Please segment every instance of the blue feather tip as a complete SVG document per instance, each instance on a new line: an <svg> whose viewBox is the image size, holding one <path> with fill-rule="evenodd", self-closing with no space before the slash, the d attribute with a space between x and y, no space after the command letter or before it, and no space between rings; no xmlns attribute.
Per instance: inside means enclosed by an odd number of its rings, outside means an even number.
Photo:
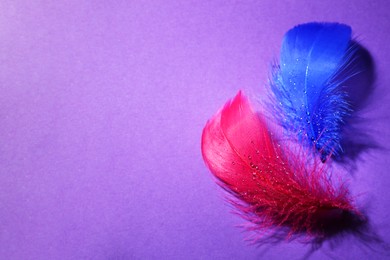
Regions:
<svg viewBox="0 0 390 260"><path fill-rule="evenodd" d="M351 39L351 28L347 25L336 23L308 23L294 27L285 34L282 44L280 56L280 65L275 65L270 82L270 88L273 94L273 110L278 121L288 133L293 134L301 142L309 147L314 147L320 154L323 161L327 160L330 156L339 156L342 152L341 142L342 128L346 118L352 113L344 83L356 74L352 65L356 49Z"/></svg>

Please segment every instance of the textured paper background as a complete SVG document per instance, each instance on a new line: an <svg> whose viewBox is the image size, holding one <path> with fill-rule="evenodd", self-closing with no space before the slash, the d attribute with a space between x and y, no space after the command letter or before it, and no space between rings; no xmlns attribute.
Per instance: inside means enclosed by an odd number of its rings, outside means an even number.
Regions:
<svg viewBox="0 0 390 260"><path fill-rule="evenodd" d="M231 214L202 160L200 152L200 135L205 122L230 98L241 88L254 98L261 100L270 62L277 56L283 34L294 25L311 21L336 21L350 24L358 40L373 56L376 72L375 99L365 111L365 125L384 148L390 141L389 130L390 36L390 2L361 0L303 1L21 1L0 1L0 259L260 259L300 259L310 250L310 245L293 242L259 249L244 242L245 234L233 226L244 221ZM365 208L378 237L390 242L389 152L385 149L363 154L356 163L356 170L351 181L351 189L355 195L362 194L358 199L359 205ZM313 259L383 259L387 256L371 241L362 243L352 235L327 244L310 255Z"/></svg>

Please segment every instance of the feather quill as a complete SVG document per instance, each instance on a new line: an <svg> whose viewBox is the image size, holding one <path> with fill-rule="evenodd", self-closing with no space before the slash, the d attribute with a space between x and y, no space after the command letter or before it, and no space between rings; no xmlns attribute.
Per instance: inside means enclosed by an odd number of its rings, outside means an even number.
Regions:
<svg viewBox="0 0 390 260"><path fill-rule="evenodd" d="M271 230L285 232L286 237L302 232L314 236L321 236L324 232L325 225L340 217L346 212L357 212L352 204L346 187L340 184L336 189L331 180L326 176L326 165L314 159L309 164L305 154L293 152L280 146L271 134L264 119L253 111L249 102L240 91L235 98L227 103L212 119L207 122L202 135L202 153L204 160L211 171L216 178L219 185L234 196L230 201L240 211L242 216L254 224L251 228L256 230L263 235Z"/></svg>
<svg viewBox="0 0 390 260"><path fill-rule="evenodd" d="M274 113L280 124L291 134L297 136L302 143L311 147L315 147L320 153L324 162L330 155L338 156L342 151L341 142L341 130L346 117L350 115L351 111L347 95L343 87L344 83L356 74L352 67L355 48L351 41L351 28L346 25L335 23L309 23L294 27L285 34L282 44L280 56L280 64L274 68L270 85L274 97L273 108L276 113Z"/></svg>

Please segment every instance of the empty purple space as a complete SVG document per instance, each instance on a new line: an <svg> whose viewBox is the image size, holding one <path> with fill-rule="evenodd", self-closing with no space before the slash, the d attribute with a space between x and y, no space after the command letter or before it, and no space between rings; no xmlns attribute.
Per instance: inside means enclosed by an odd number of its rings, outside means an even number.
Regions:
<svg viewBox="0 0 390 260"><path fill-rule="evenodd" d="M201 157L200 138L205 122L241 88L254 100L262 100L271 62L277 58L283 34L296 24L313 21L335 21L350 24L358 42L369 52L375 65L375 87L366 106L358 112L363 119L362 126L381 147L361 153L355 161L354 172L350 174L350 189L357 198L358 206L364 209L376 234L386 242L390 242L389 152L390 98L388 89L390 82L390 1L342 0L320 1L159 1L6 1L0 3L0 259L298 259L308 254L314 259L384 259L388 257L373 242L364 243L352 234L327 243L310 254L311 246L296 241L257 248L244 241L246 234L234 226L244 221L230 212L231 208L223 201L223 194L214 182Z"/></svg>

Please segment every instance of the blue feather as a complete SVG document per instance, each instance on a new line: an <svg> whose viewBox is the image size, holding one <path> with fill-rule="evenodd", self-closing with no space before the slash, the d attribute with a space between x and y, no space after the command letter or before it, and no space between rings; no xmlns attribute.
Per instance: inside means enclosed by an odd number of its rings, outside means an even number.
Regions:
<svg viewBox="0 0 390 260"><path fill-rule="evenodd" d="M331 155L338 156L342 151L341 142L341 130L346 118L351 112L346 93L343 87L343 83L356 74L351 67L355 49L351 40L351 28L346 25L335 23L309 23L294 27L285 34L282 44L280 59L280 65L275 67L270 84L275 100L274 106L277 118L282 126L291 133L298 136L299 140L311 147L315 147L321 154L323 161Z"/></svg>

